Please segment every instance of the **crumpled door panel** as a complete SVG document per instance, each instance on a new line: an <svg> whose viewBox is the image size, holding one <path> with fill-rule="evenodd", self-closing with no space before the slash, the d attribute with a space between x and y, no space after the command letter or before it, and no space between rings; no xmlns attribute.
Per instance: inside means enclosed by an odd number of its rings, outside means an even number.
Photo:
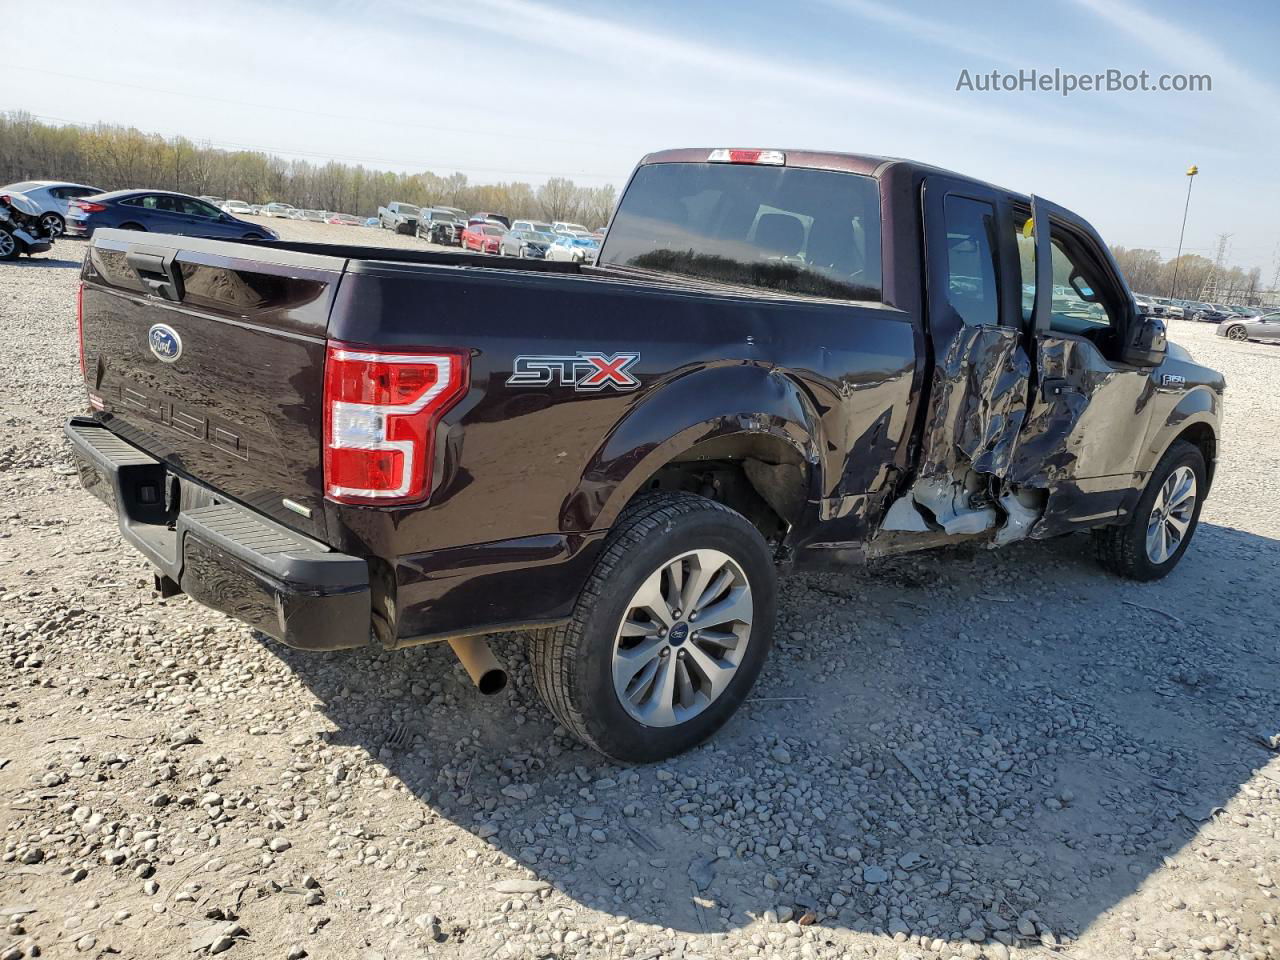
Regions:
<svg viewBox="0 0 1280 960"><path fill-rule="evenodd" d="M1021 334L1011 327L971 326L959 330L935 365L929 420L926 424L920 477L949 475L961 457L976 472L1004 476L1026 417L1029 363L1019 344Z"/></svg>
<svg viewBox="0 0 1280 960"><path fill-rule="evenodd" d="M1150 401L1156 393L1152 378L1120 375L1088 340L1049 335L1037 337L1037 366L1041 388L1037 391L1003 478L1012 483L1050 489L1068 480L1118 475L1129 472L1136 458L1136 447L1145 437L1145 418L1150 416Z"/></svg>

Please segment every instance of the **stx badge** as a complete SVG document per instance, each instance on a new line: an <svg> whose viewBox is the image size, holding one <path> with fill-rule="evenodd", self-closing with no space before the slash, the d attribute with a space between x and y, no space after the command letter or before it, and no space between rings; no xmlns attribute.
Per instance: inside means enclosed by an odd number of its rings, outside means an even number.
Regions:
<svg viewBox="0 0 1280 960"><path fill-rule="evenodd" d="M572 386L577 392L598 392L608 387L621 391L635 390L641 383L628 370L639 361L639 353L621 353L610 356L601 353L580 352L572 356L519 356L515 358L513 372L506 382L507 386Z"/></svg>

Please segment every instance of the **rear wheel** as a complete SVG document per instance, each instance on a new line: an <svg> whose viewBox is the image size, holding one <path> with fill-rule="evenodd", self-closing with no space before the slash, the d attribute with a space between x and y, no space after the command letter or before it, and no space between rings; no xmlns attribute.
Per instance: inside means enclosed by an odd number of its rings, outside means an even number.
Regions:
<svg viewBox="0 0 1280 960"><path fill-rule="evenodd" d="M41 226L45 234L51 238L55 239L62 236L65 230L65 222L62 216L54 212L50 212L43 215L40 219Z"/></svg>
<svg viewBox="0 0 1280 960"><path fill-rule="evenodd" d="M716 732L742 703L758 676L771 645L776 601L776 574L768 546L760 534L742 515L712 500L682 493L647 496L625 511L615 527L567 625L533 636L531 653L536 687L556 718L586 744L609 757L626 762L653 762L683 752Z"/></svg>
<svg viewBox="0 0 1280 960"><path fill-rule="evenodd" d="M1247 329L1242 325L1232 325L1226 332L1227 338L1234 341L1246 341L1248 337Z"/></svg>
<svg viewBox="0 0 1280 960"><path fill-rule="evenodd" d="M1151 475L1143 494L1127 521L1121 525L1095 529L1093 533L1098 558L1104 567L1125 578L1141 581L1157 580L1170 573L1183 556L1196 530L1207 486L1207 475L1204 457L1199 449L1186 441L1177 441L1166 452Z"/></svg>

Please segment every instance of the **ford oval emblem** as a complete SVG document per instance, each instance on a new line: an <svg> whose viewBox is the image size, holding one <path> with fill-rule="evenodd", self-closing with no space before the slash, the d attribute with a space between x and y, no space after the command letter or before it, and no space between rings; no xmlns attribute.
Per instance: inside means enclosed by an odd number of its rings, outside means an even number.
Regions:
<svg viewBox="0 0 1280 960"><path fill-rule="evenodd" d="M165 324L155 324L150 328L148 340L151 351L157 358L164 362L174 362L182 355L183 346L179 334L172 328Z"/></svg>

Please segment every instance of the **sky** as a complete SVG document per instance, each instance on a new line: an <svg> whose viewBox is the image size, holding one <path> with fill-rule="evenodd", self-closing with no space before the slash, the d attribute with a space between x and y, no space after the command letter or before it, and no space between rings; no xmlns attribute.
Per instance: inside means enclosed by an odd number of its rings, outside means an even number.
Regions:
<svg viewBox="0 0 1280 960"><path fill-rule="evenodd" d="M1230 233L1227 262L1273 275L1280 252L1280 75L1273 50L1280 33L1280 4L1254 0L1208 6L1183 0L1065 0L947 3L912 0L650 0L644 3L576 4L538 0L233 0L175 5L171 0L53 0L39 4L1 0L0 52L10 67L0 94L0 110L24 110L51 121L119 123L230 148L247 147L323 162L332 159L397 170L464 171L474 182L568 176L580 183L623 185L636 161L649 151L678 146L811 148L913 158L1055 201L1090 219L1110 244L1152 247L1168 258L1176 253L1190 163L1198 164L1183 249L1212 257L1220 233ZM1056 70L1071 73L1202 74L1213 78L1210 92L958 91L961 76ZM58 26L60 58L38 54L53 25Z"/></svg>

